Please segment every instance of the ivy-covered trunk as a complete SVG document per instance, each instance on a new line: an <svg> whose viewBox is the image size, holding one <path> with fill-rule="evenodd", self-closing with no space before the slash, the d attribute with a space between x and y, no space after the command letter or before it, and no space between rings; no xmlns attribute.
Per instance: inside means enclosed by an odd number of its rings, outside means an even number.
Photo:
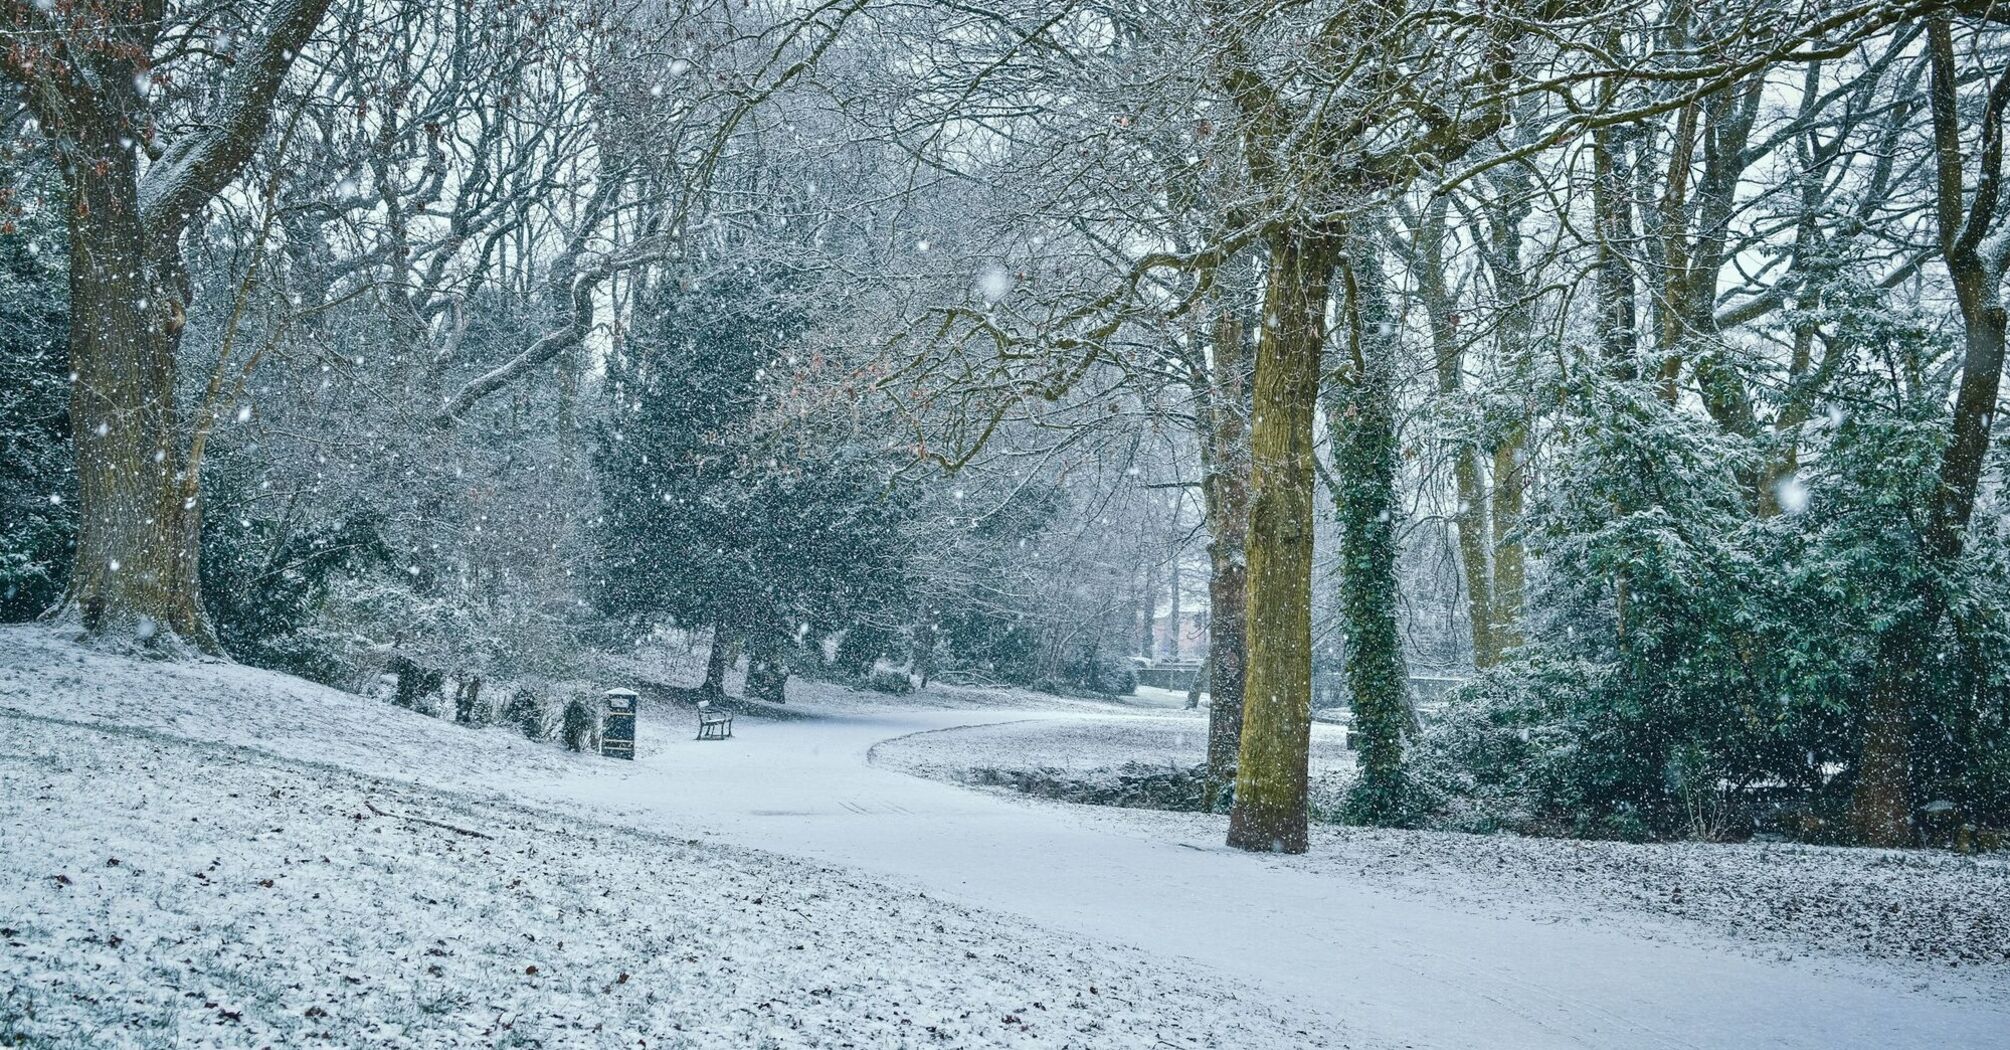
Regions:
<svg viewBox="0 0 2010 1050"><path fill-rule="evenodd" d="M1333 461L1333 496L1341 537L1342 622L1346 637L1346 676L1350 693L1360 773L1350 804L1354 817L1374 824L1397 820L1404 807L1403 745L1410 717L1396 603L1397 526L1394 325L1379 259L1372 248L1352 254L1345 264L1347 351L1328 388L1327 413Z"/></svg>
<svg viewBox="0 0 2010 1050"><path fill-rule="evenodd" d="M1302 853L1308 848L1307 791L1310 722L1313 433L1331 273L1337 256L1337 238L1288 228L1272 235L1263 324L1257 350L1251 435L1251 505L1247 552L1247 655L1243 722L1228 845L1248 850Z"/></svg>

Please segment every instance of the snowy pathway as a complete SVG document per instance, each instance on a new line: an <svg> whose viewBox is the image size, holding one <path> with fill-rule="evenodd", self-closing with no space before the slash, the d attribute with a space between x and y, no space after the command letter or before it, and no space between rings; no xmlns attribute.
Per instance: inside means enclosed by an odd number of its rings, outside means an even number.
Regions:
<svg viewBox="0 0 2010 1050"><path fill-rule="evenodd" d="M1049 712L916 711L849 715L803 722L748 722L734 741L697 743L684 738L682 718L645 726L643 755L631 772L552 784L553 800L586 801L610 820L706 830L723 840L877 872L958 901L1018 914L1042 924L1197 962L1329 1013L1344 1036L1379 1046L1462 1048L1615 1047L2002 1048L2010 1044L2010 1005L1969 1001L1870 961L1761 959L1746 946L1698 942L1696 931L1669 926L1664 935L1477 915L1197 841L1152 841L1083 817L1066 806L1037 805L917 778L869 763L873 744L907 734L1033 718L1081 717Z"/></svg>

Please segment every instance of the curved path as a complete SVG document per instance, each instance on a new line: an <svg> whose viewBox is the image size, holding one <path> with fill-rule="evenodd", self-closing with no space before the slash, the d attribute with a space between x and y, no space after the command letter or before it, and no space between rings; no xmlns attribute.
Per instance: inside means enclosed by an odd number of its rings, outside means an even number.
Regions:
<svg viewBox="0 0 2010 1050"><path fill-rule="evenodd" d="M1057 805L1036 805L918 778L869 763L874 744L907 734L1028 719L1094 717L1055 712L913 710L849 714L803 721L744 723L734 741L697 743L684 736L684 719L642 729L647 745L631 771L556 782L543 789L556 801L586 802L609 821L701 829L723 841L872 871L936 895L1147 951L1178 956L1331 1017L1337 1034L1361 1046L1451 1048L1908 1048L2000 1050L2010 1045L2010 1004L1958 1001L1927 986L1917 974L1867 962L1758 959L1747 946L1708 942L1687 926L1648 940L1637 932L1478 915L1326 872L1306 872L1206 842L1151 841Z"/></svg>

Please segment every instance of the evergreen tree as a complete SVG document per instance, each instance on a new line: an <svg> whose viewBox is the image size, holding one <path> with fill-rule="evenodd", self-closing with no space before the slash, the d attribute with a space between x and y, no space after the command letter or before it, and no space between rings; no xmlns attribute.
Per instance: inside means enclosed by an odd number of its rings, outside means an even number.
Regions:
<svg viewBox="0 0 2010 1050"><path fill-rule="evenodd" d="M0 621L28 620L57 604L67 584L76 536L76 483L70 437L67 338L66 245L60 213L50 204L33 202L9 215L0 234ZM30 167L27 192L36 189ZM57 188L45 185L41 187L51 197ZM46 171L41 182L53 181Z"/></svg>
<svg viewBox="0 0 2010 1050"><path fill-rule="evenodd" d="M903 527L910 498L878 456L831 435L763 436L756 430L767 378L778 373L801 321L771 306L778 297L746 276L718 281L699 294L674 294L638 336L612 385L617 422L602 433L597 463L605 505L597 532L604 611L638 623L661 617L689 626L711 626L715 631L713 668L705 687L718 691L731 644L743 643L749 656L748 693L778 703L802 641L850 628L890 623L904 599L909 540Z"/></svg>

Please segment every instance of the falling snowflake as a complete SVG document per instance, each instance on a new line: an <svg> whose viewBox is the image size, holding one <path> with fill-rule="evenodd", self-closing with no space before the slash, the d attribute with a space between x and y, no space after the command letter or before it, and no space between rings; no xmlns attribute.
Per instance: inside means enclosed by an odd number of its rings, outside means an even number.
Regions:
<svg viewBox="0 0 2010 1050"><path fill-rule="evenodd" d="M1013 285L1012 277L1003 266L993 263L984 268L977 277L977 291L987 303L995 303L1003 299L1010 291Z"/></svg>
<svg viewBox="0 0 2010 1050"><path fill-rule="evenodd" d="M1775 492L1778 503L1782 510L1789 514L1799 513L1806 508L1809 500L1809 492L1798 476L1791 474L1778 483Z"/></svg>

